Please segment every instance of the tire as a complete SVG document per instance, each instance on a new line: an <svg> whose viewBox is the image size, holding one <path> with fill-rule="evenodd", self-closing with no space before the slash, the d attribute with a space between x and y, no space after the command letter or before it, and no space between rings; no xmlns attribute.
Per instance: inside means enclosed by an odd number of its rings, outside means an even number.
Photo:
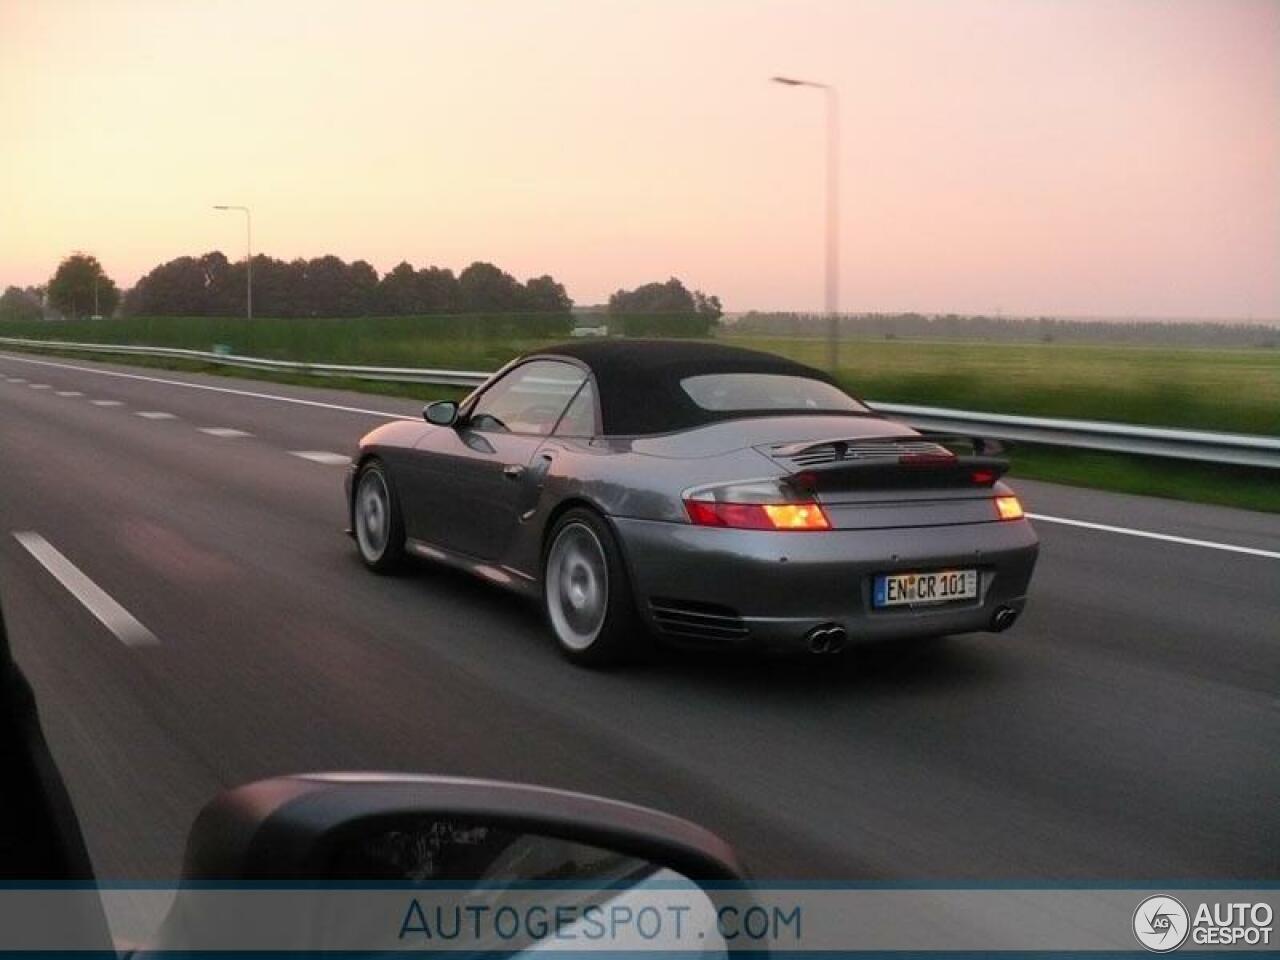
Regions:
<svg viewBox="0 0 1280 960"><path fill-rule="evenodd" d="M634 660L642 650L641 633L629 579L620 549L610 528L598 514L587 508L573 508L558 519L548 537L544 556L541 594L544 617L561 653L576 665L600 667Z"/></svg>
<svg viewBox="0 0 1280 960"><path fill-rule="evenodd" d="M394 572L403 566L405 537L403 519L399 501L384 464L379 459L371 459L360 469L353 487L352 510L352 525L360 557L365 566L376 572L385 574Z"/></svg>

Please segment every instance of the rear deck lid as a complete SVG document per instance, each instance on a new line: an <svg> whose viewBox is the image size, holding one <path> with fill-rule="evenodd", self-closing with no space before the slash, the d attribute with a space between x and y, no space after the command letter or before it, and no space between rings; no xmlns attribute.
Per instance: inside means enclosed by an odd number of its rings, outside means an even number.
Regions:
<svg viewBox="0 0 1280 960"><path fill-rule="evenodd" d="M1009 465L1004 459L987 455L958 453L950 446L917 434L892 437L869 438L829 438L819 441L778 443L756 446L756 450L787 471L784 483L820 502L834 529L872 529L991 522L997 519L992 506L993 486Z"/></svg>

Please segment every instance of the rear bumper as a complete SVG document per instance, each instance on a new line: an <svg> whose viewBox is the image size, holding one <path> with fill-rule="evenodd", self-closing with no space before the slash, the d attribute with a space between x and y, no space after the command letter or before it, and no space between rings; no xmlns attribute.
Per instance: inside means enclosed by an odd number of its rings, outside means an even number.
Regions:
<svg viewBox="0 0 1280 960"><path fill-rule="evenodd" d="M675 523L612 518L625 552L639 609L656 633L675 643L705 647L748 647L779 650L807 650L809 631L832 623L844 628L851 642L992 630L992 618L1001 607L1021 612L1038 551L1038 538L1027 520L913 528L811 532L780 532L720 529ZM874 609L871 602L872 582L876 574L976 567L979 572L979 598L942 605Z"/></svg>

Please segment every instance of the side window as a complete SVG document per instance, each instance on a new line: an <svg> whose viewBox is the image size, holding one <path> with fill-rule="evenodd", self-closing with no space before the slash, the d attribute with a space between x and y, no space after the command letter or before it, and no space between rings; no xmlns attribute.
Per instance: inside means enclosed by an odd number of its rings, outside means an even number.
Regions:
<svg viewBox="0 0 1280 960"><path fill-rule="evenodd" d="M598 432L595 408L595 393L592 381L587 379L569 405L555 430L556 436L577 437L594 437Z"/></svg>
<svg viewBox="0 0 1280 960"><path fill-rule="evenodd" d="M585 374L575 366L560 361L536 360L516 367L482 394L470 414L470 425L476 430L544 435L550 433L571 398L585 379Z"/></svg>

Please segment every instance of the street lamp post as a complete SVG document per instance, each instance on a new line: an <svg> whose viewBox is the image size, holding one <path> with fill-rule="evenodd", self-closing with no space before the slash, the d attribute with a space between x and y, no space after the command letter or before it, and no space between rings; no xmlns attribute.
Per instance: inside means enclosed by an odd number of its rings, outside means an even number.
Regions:
<svg viewBox="0 0 1280 960"><path fill-rule="evenodd" d="M247 319L251 321L253 317L252 304L252 248L251 215L248 206L234 205L215 205L214 209L223 211L230 210L242 211L246 217L246 236L247 258L246 262L247 272L246 298L247 308Z"/></svg>
<svg viewBox="0 0 1280 960"><path fill-rule="evenodd" d="M836 371L838 363L839 320L838 316L839 282L839 101L837 88L832 85L780 76L774 76L771 81L787 86L819 89L824 92L826 105L826 209L825 236L825 308L828 319L828 365L832 372Z"/></svg>

